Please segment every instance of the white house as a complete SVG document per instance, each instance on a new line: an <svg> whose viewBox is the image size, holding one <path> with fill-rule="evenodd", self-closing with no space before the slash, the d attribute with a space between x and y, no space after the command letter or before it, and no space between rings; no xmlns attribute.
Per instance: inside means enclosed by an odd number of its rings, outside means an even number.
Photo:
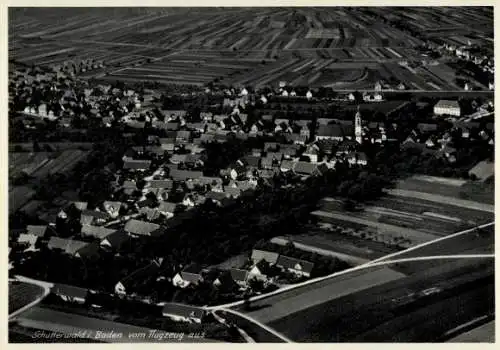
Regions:
<svg viewBox="0 0 500 350"><path fill-rule="evenodd" d="M438 116L441 115L450 115L459 117L461 114L461 110L459 105L457 101L445 100L440 100L434 107L434 114Z"/></svg>

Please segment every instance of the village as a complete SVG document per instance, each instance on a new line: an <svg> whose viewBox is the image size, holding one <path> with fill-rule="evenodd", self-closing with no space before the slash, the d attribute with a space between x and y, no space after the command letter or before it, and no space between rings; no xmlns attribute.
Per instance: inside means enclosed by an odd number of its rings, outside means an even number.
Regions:
<svg viewBox="0 0 500 350"><path fill-rule="evenodd" d="M276 101L286 104L286 99L312 104L319 101L315 90L305 89L300 96L283 82L266 95L245 87L198 92L196 96L217 97L220 105L195 113L180 109L162 109L162 95L150 89L138 89L89 83L58 72L44 72L28 68L14 72L10 80L11 106L19 114L11 120L16 126L28 132L50 127L63 133L88 128L118 130L131 142L123 144L119 160L100 169L93 191L86 202L76 193L64 195L40 193L44 179L75 171L94 151L83 136L83 142L60 142L56 136L31 143L12 143L11 181L17 181L10 194L10 214L22 213L30 224L12 229L9 235L10 274L32 271L32 266L44 256L64 255L76 261L98 261L102 255L126 259L127 255L138 257L139 268L131 269L132 264L108 275L116 278L108 283L111 287L98 292L162 306L162 316L201 324L205 313L188 304L203 305L237 300L336 271L349 265L329 257L319 257L291 246L270 251L253 248L232 268L203 266L196 262L175 262L139 249L144 241L167 243L172 231L195 218L197 209L214 211L237 207L244 201L249 201L263 187L289 189L343 167L361 169L369 167L373 161L373 149L384 148L414 150L433 157L449 167L459 164L471 168L459 174L467 179L485 180L491 176L494 163L483 161L468 166L462 150L472 144L489 151L494 147L493 121L484 122L493 114L493 101L473 102L466 105L467 115L458 101L443 99L433 105L426 102L416 102L417 110L432 116L427 122L416 122L411 128L394 120L364 120L365 106L373 110L384 103L382 83L377 83L374 95L351 93L336 97L351 108L347 119L336 119L332 117L300 119L270 114L246 113ZM60 273L51 293L67 301L86 304L88 294L96 292L91 285L74 286ZM228 164L215 163L209 147L223 153L236 145L243 148ZM169 289L168 297L149 293L151 283L157 285L154 289ZM391 113L405 113L408 102L391 107ZM183 237L195 246L196 238ZM83 183L88 180L89 174L81 174ZM45 276L56 276L52 271L46 271Z"/></svg>

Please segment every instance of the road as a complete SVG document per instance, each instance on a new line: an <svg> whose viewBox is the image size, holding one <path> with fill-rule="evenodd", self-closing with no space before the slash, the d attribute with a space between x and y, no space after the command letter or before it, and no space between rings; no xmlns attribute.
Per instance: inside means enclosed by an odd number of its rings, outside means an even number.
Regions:
<svg viewBox="0 0 500 350"><path fill-rule="evenodd" d="M463 259L410 276L334 299L289 315L268 323L272 328L298 342L355 342L366 341L370 342L391 341L403 342L408 341L432 341L451 328L494 309L494 265L492 259L471 261ZM418 298L419 293L433 287L441 288L442 292L426 297Z"/></svg>

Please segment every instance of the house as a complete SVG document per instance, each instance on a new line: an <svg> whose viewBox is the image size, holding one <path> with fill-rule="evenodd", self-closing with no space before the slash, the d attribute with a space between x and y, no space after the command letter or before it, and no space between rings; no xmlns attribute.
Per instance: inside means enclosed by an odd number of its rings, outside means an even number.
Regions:
<svg viewBox="0 0 500 350"><path fill-rule="evenodd" d="M179 130L180 124L179 122L167 122L165 128L170 131L175 131Z"/></svg>
<svg viewBox="0 0 500 350"><path fill-rule="evenodd" d="M213 190L217 190L222 191L222 186L223 180L219 177L212 177L202 176L194 181L196 183L202 186L207 186L207 185L211 186L212 191Z"/></svg>
<svg viewBox="0 0 500 350"><path fill-rule="evenodd" d="M133 181L131 181L127 180L126 182L125 180L122 186L123 192L127 195L131 195L136 191L138 190L137 187L136 183Z"/></svg>
<svg viewBox="0 0 500 350"><path fill-rule="evenodd" d="M33 234L29 234L21 233L18 238L17 242L22 245L27 245L28 247L24 250L27 251L35 251L35 246L39 238L39 237Z"/></svg>
<svg viewBox="0 0 500 350"><path fill-rule="evenodd" d="M353 151L357 148L358 143L356 141L350 140L344 140L340 145L339 143L336 153L336 155L339 156L343 154L347 154Z"/></svg>
<svg viewBox="0 0 500 350"><path fill-rule="evenodd" d="M276 266L277 266L284 270L295 274L301 276L309 277L313 269L314 265L313 263L307 261L294 258L281 255L277 259Z"/></svg>
<svg viewBox="0 0 500 350"><path fill-rule="evenodd" d="M109 216L106 212L102 212L95 210L83 210L81 213L81 217L80 221L82 225L88 225L97 224L95 225L103 224L107 221L108 221L110 217Z"/></svg>
<svg viewBox="0 0 500 350"><path fill-rule="evenodd" d="M281 162L280 169L283 172L293 171L295 162L294 162L290 160L284 160Z"/></svg>
<svg viewBox="0 0 500 350"><path fill-rule="evenodd" d="M214 280L213 285L223 292L229 292L236 291L241 288L240 287L233 279L231 273L228 271L224 271L220 273L218 277Z"/></svg>
<svg viewBox="0 0 500 350"><path fill-rule="evenodd" d="M175 139L177 143L186 143L190 141L191 137L191 131L185 130L181 130L177 132L176 139Z"/></svg>
<svg viewBox="0 0 500 350"><path fill-rule="evenodd" d="M248 280L256 279L258 280L262 280L266 281L267 280L267 276L269 273L271 264L266 260L262 259L254 264L250 270L248 276Z"/></svg>
<svg viewBox="0 0 500 350"><path fill-rule="evenodd" d="M132 235L139 236L158 236L164 233L160 230L161 226L160 225L143 221L134 219L130 219L125 225L124 230L125 231Z"/></svg>
<svg viewBox="0 0 500 350"><path fill-rule="evenodd" d="M280 168L282 172L292 171L297 174L302 175L314 176L319 175L323 173L328 170L325 164L315 164L307 162L301 161L293 161L283 160Z"/></svg>
<svg viewBox="0 0 500 350"><path fill-rule="evenodd" d="M296 145L280 145L280 151L285 159L289 159L295 157L297 154L298 150L299 149L294 146L300 147Z"/></svg>
<svg viewBox="0 0 500 350"><path fill-rule="evenodd" d="M153 180L155 179L148 181L145 186L145 189L168 189L168 190L172 189L173 185L173 181L169 179L157 180Z"/></svg>
<svg viewBox="0 0 500 350"><path fill-rule="evenodd" d="M187 154L174 154L170 159L170 163L174 164L178 164L185 163L185 162L187 158Z"/></svg>
<svg viewBox="0 0 500 350"><path fill-rule="evenodd" d="M48 249L53 250L62 250L66 254L81 258L86 257L91 257L95 256L98 252L98 246L93 244L73 239L68 239L56 237L51 237L47 245Z"/></svg>
<svg viewBox="0 0 500 350"><path fill-rule="evenodd" d="M316 144L312 144L304 151L303 156L305 156L309 158L311 163L316 163L318 162L319 148Z"/></svg>
<svg viewBox="0 0 500 350"><path fill-rule="evenodd" d="M222 192L210 191L205 194L205 198L211 200L219 205L222 205L224 200L229 197L228 193Z"/></svg>
<svg viewBox="0 0 500 350"><path fill-rule="evenodd" d="M307 141L307 137L304 135L296 133L295 133L286 134L286 137L287 142L291 142L298 145L305 145L306 141Z"/></svg>
<svg viewBox="0 0 500 350"><path fill-rule="evenodd" d="M263 250L253 249L250 259L254 262L254 264L262 260L266 261L270 264L276 264L279 254L274 252L265 251Z"/></svg>
<svg viewBox="0 0 500 350"><path fill-rule="evenodd" d="M59 297L66 302L82 304L86 302L89 293L88 289L83 288L64 284L54 284L51 288L50 292L55 295Z"/></svg>
<svg viewBox="0 0 500 350"><path fill-rule="evenodd" d="M88 236L98 238L101 240L103 239L115 231L114 229L109 229L102 226L86 225L82 225L81 232L82 236Z"/></svg>
<svg viewBox="0 0 500 350"><path fill-rule="evenodd" d="M200 265L194 263L187 266L180 272L175 275L172 280L173 285L182 288L184 288L190 285L196 285L203 281L203 276L201 275L202 269Z"/></svg>
<svg viewBox="0 0 500 350"><path fill-rule="evenodd" d="M275 142L265 142L264 145L264 151L267 152L271 151L272 152L278 151L279 147L279 144Z"/></svg>
<svg viewBox="0 0 500 350"><path fill-rule="evenodd" d="M231 269L230 272L232 279L241 287L245 288L247 285L247 280L249 276L249 272L245 270L241 269Z"/></svg>
<svg viewBox="0 0 500 350"><path fill-rule="evenodd" d="M189 179L195 180L201 178L204 174L200 171L194 171L175 169L171 169L169 176L175 181L185 181Z"/></svg>
<svg viewBox="0 0 500 350"><path fill-rule="evenodd" d="M176 303L166 303L162 309L162 315L165 317L171 318L172 320L177 321L195 323L202 323L204 318L206 315L206 311L201 308L189 305L182 304Z"/></svg>
<svg viewBox="0 0 500 350"><path fill-rule="evenodd" d="M367 165L367 158L365 153L361 152L351 152L347 154L346 158L349 164L352 165Z"/></svg>
<svg viewBox="0 0 500 350"><path fill-rule="evenodd" d="M326 125L319 125L316 135L315 139L316 141L328 139L338 141L343 141L344 137L344 134L341 125L337 124L330 124Z"/></svg>
<svg viewBox="0 0 500 350"><path fill-rule="evenodd" d="M260 157L258 156L254 156L248 155L243 158L243 162L248 166L246 167L254 168L256 169L260 167Z"/></svg>
<svg viewBox="0 0 500 350"><path fill-rule="evenodd" d="M163 201L159 203L158 210L161 214L165 215L168 218L173 217L176 209L177 208L177 204L175 203Z"/></svg>
<svg viewBox="0 0 500 350"><path fill-rule="evenodd" d="M225 186L224 189L224 194L226 194L226 196L232 198L236 198L240 197L241 193L241 191L239 188L230 186Z"/></svg>
<svg viewBox="0 0 500 350"><path fill-rule="evenodd" d="M143 287L146 280L156 277L161 268L162 258L157 261L155 260L149 264L145 266L134 271L121 280L116 284L114 289L116 294L121 295L129 295L133 294L136 287L139 286Z"/></svg>
<svg viewBox="0 0 500 350"><path fill-rule="evenodd" d="M161 213L155 208L151 208L146 206L140 208L139 211L140 214L146 215L146 219L149 221L153 221L161 217Z"/></svg>
<svg viewBox="0 0 500 350"><path fill-rule="evenodd" d="M473 177L478 180L483 181L489 178L494 175L494 162L492 162L484 160L476 164L473 168L469 170L469 176Z"/></svg>
<svg viewBox="0 0 500 350"><path fill-rule="evenodd" d="M433 132L437 130L437 124L429 123L419 123L417 126L418 130L422 133L426 133Z"/></svg>
<svg viewBox="0 0 500 350"><path fill-rule="evenodd" d="M27 234L30 234L36 236L40 238L44 238L48 232L48 226L44 225L28 225L27 228Z"/></svg>
<svg viewBox="0 0 500 350"><path fill-rule="evenodd" d="M151 160L140 160L128 159L124 161L123 169L127 170L136 171L144 171L150 168L151 164Z"/></svg>
<svg viewBox="0 0 500 350"><path fill-rule="evenodd" d="M120 210L122 206L122 203L118 201L105 201L103 204L104 211L112 218L114 219L118 217L119 215Z"/></svg>
<svg viewBox="0 0 500 350"><path fill-rule="evenodd" d="M101 240L100 245L101 247L109 250L118 251L122 250L122 249L126 243L130 242L130 237L126 232L122 230L119 230L112 233L111 233Z"/></svg>
<svg viewBox="0 0 500 350"><path fill-rule="evenodd" d="M440 100L434 107L434 114L438 116L443 115L449 115L459 117L461 114L461 110L459 105L457 101L447 100Z"/></svg>

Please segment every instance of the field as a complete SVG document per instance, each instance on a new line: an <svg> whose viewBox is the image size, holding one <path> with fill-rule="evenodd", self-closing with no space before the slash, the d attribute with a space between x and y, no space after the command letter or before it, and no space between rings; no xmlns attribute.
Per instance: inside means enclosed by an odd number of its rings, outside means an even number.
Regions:
<svg viewBox="0 0 500 350"><path fill-rule="evenodd" d="M384 342L435 341L446 331L483 314L494 308L493 263L489 262L475 264L460 262L456 264L439 266L433 269L428 269L412 276L365 288L340 297L333 297L328 301L268 323L270 326L296 341L317 342ZM441 293L428 297L418 296L420 292L432 286L439 286Z"/></svg>
<svg viewBox="0 0 500 350"><path fill-rule="evenodd" d="M40 296L43 295L43 289L39 286L31 284L19 282L15 283L10 282L9 285L9 314L10 314L35 300Z"/></svg>
<svg viewBox="0 0 500 350"><path fill-rule="evenodd" d="M492 321L457 336L447 341L449 343L477 343L482 342L495 343L495 321Z"/></svg>
<svg viewBox="0 0 500 350"><path fill-rule="evenodd" d="M72 170L78 162L84 160L87 156L89 152L75 149L71 150L65 150L60 153L46 152L41 152L29 153L25 152L15 153L9 153L9 176L14 178L22 173L34 178L40 179L45 177L49 174L64 173Z"/></svg>
<svg viewBox="0 0 500 350"><path fill-rule="evenodd" d="M406 8L386 10L382 8L298 8L151 8L121 9L117 8L76 10L71 8L11 9L9 13L9 58L25 65L62 66L70 62L86 62L86 69L77 73L86 78L94 77L106 81L150 81L201 86L211 83L230 85L274 86L281 80L293 86L329 86L338 90L372 90L376 81L384 79L394 86L404 81L410 90L431 91L461 90L454 84L453 68L438 60L436 65L412 69L405 62L426 59L417 48L425 41L393 24L398 21L405 22L411 30L418 31L432 38L438 38L453 27L454 33L451 40L466 42L472 40L486 47L492 47L492 11L479 8L457 8L453 17L444 9L436 9L430 12L424 8Z"/></svg>
<svg viewBox="0 0 500 350"><path fill-rule="evenodd" d="M156 339L151 337L139 338L134 337L134 334L141 333L149 334L148 328L93 318L74 314L57 311L37 306L23 313L18 317L17 322L19 326L27 328L41 329L49 332L57 332L63 334L76 334L80 331L85 332L86 336L93 340L97 340L109 343L153 342L187 342L191 343L198 342L217 342L216 340L204 338L189 338L185 337L181 340L175 339ZM98 332L111 332L112 330L115 334L116 338L112 338L108 337L103 339L98 337Z"/></svg>
<svg viewBox="0 0 500 350"><path fill-rule="evenodd" d="M490 205L494 204L494 188L493 184L477 184L473 182L457 182L453 180L427 176L414 176L399 182L396 188L398 190L424 192L435 195L439 195L453 198L461 200L470 200ZM485 208L492 207L486 205L483 207Z"/></svg>

